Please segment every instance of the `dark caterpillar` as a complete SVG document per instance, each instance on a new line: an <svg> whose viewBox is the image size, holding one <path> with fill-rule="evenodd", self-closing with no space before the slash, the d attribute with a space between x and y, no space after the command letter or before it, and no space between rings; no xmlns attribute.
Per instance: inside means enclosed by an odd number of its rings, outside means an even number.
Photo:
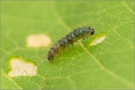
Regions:
<svg viewBox="0 0 135 90"><path fill-rule="evenodd" d="M64 49L70 45L73 45L73 43L80 39L85 39L83 38L87 37L91 35L94 35L94 29L93 28L84 26L85 27L83 27L76 29L72 32L71 32L64 37L60 40L51 48L50 47L50 51L48 53L48 60L53 61L54 58L57 54L61 53Z"/></svg>

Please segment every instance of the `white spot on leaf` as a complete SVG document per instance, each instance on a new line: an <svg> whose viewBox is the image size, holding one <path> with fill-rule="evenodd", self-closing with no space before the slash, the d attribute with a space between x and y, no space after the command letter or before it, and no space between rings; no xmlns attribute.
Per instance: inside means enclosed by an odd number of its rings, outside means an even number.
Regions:
<svg viewBox="0 0 135 90"><path fill-rule="evenodd" d="M51 41L49 37L43 34L34 34L36 35L32 35L28 36L27 41L27 47L34 48L46 47L50 45Z"/></svg>
<svg viewBox="0 0 135 90"><path fill-rule="evenodd" d="M34 63L25 61L23 59L19 58L12 58L10 61L11 69L8 73L8 74L10 77L23 76L31 76L36 75L37 71L37 67Z"/></svg>
<svg viewBox="0 0 135 90"><path fill-rule="evenodd" d="M92 46L96 45L100 43L104 40L105 40L106 36L106 33L101 33L103 34L100 34L96 36L95 37L92 41L91 40L90 46Z"/></svg>

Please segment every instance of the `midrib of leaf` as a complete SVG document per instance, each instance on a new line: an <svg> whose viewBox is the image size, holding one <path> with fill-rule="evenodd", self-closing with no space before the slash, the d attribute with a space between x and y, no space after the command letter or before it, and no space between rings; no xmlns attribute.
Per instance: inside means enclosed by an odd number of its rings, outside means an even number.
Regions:
<svg viewBox="0 0 135 90"><path fill-rule="evenodd" d="M107 74L120 81L128 86L133 86L135 85L131 82L120 76L119 76L105 67L99 62L99 60L86 49L80 41L79 43L80 45L89 56L91 56L98 65L102 71L106 72Z"/></svg>
<svg viewBox="0 0 135 90"><path fill-rule="evenodd" d="M100 68L100 69L112 77L118 80L128 86L132 86L133 89L134 87L134 83L133 83L126 79L116 74L110 70L108 69L100 63L98 59L93 55L83 46L81 42L79 42L80 45L87 54L94 59L94 60ZM71 30L71 29L63 20L59 14L56 8L56 6L55 2L52 2L53 6L54 6L53 11L55 15L59 20L60 24L64 26L62 27L65 27L66 30ZM104 10L103 9L103 11L104 11Z"/></svg>

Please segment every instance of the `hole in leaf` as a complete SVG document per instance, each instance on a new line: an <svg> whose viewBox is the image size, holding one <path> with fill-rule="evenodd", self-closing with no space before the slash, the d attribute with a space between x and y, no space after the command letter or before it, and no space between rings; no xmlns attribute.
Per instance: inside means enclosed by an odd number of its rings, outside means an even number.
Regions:
<svg viewBox="0 0 135 90"><path fill-rule="evenodd" d="M105 40L106 36L106 33L103 33L96 35L90 43L89 45L92 46L96 45L100 43Z"/></svg>
<svg viewBox="0 0 135 90"><path fill-rule="evenodd" d="M28 36L26 42L27 40L27 47L34 48L46 47L50 45L51 41L49 37L47 35L41 34L36 34L34 35L30 35Z"/></svg>
<svg viewBox="0 0 135 90"><path fill-rule="evenodd" d="M36 75L37 71L37 67L34 63L29 61L25 61L24 59L16 57L14 57L10 59L10 64L11 68L9 72L8 73L9 76L11 77L24 76L31 76Z"/></svg>

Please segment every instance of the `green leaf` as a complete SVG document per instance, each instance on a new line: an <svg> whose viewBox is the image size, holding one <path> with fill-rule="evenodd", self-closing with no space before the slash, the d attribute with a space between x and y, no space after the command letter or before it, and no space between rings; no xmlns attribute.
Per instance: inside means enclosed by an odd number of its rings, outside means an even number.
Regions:
<svg viewBox="0 0 135 90"><path fill-rule="evenodd" d="M102 1L96 0L92 0L90 1L60 1L56 2L52 1L2 1L1 4L1 34L2 45L1 52L1 72L2 76L1 81L2 89L134 89L134 26L134 4L133 0L127 1L106 0ZM95 30L95 34L93 37L91 36L85 40L81 40L68 48L54 59L54 62L49 62L47 59L47 54L50 48L59 40L75 28L81 27L82 26L92 26ZM24 60L23 64L24 63L28 63L27 60L36 65L37 69L36 75L16 76L10 77L9 73L13 68L10 62L14 58L18 57ZM28 36L33 35L37 35L39 34L47 35L50 40L51 40L51 44L48 46L37 48L33 47L31 48L27 46L27 40ZM90 46L90 43L102 33L106 33L106 38L101 42L93 46ZM13 69L24 68L24 65Z"/></svg>

